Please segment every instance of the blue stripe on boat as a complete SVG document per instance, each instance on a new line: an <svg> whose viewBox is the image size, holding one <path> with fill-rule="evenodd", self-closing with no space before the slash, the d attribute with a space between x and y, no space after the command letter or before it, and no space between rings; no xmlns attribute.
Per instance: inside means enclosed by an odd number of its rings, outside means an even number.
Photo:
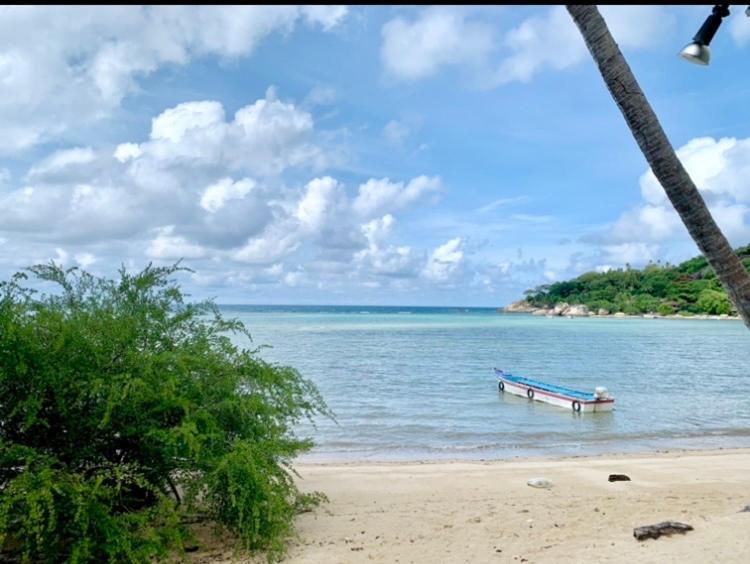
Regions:
<svg viewBox="0 0 750 564"><path fill-rule="evenodd" d="M580 391L560 386L545 383L519 376L508 374L495 369L494 371L510 382L517 383L546 391L579 399L589 401L595 401L594 394Z"/></svg>

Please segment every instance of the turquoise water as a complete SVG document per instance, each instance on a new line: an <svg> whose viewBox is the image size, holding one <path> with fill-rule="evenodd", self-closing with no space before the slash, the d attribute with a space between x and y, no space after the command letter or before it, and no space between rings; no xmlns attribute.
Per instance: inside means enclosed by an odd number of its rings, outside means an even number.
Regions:
<svg viewBox="0 0 750 564"><path fill-rule="evenodd" d="M271 344L260 354L267 360L294 366L316 383L338 420L321 420L313 435L319 446L303 458L310 461L355 460L475 459L503 458L524 455L575 455L682 448L750 447L750 332L739 321L634 319L548 318L517 314L498 314L494 309L335 307L223 307L228 316L240 318L251 331L254 345ZM578 415L566 410L499 393L492 368L496 366L515 374L583 390L605 385L616 396L615 412ZM313 432L303 425L302 433Z"/></svg>

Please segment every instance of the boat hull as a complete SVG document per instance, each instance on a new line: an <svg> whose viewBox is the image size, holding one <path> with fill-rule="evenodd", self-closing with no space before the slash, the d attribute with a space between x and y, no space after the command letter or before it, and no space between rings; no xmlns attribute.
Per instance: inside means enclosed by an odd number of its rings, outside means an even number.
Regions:
<svg viewBox="0 0 750 564"><path fill-rule="evenodd" d="M603 412L612 411L614 407L614 399L600 399L586 400L555 393L519 383L510 381L500 376L498 378L498 384L500 391L511 394L546 403L570 410L577 413L582 413Z"/></svg>

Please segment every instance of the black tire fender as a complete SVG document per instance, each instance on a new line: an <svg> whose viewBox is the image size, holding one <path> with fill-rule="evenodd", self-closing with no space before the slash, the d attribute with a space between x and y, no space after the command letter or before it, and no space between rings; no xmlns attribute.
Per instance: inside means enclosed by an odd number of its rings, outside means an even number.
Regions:
<svg viewBox="0 0 750 564"><path fill-rule="evenodd" d="M499 391L504 391L504 383L501 381L499 381L498 386Z"/></svg>
<svg viewBox="0 0 750 564"><path fill-rule="evenodd" d="M579 413L581 412L581 405L579 401L575 400L572 403L572 408L574 412Z"/></svg>
<svg viewBox="0 0 750 564"><path fill-rule="evenodd" d="M530 388L528 388L527 391L527 397L530 399L534 399L534 390Z"/></svg>

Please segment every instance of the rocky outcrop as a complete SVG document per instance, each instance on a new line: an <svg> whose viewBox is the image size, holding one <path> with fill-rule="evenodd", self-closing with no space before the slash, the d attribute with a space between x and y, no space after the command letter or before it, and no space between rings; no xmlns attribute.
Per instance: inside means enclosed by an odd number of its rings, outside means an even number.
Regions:
<svg viewBox="0 0 750 564"><path fill-rule="evenodd" d="M566 311L570 308L570 306L567 302L563 302L555 305L551 313L554 315L564 315Z"/></svg>
<svg viewBox="0 0 750 564"><path fill-rule="evenodd" d="M500 313L504 312L509 313L529 313L535 316L564 316L569 318L578 317L587 317L594 316L624 318L633 316L620 312L611 313L608 309L600 308L596 311L589 310L587 306L582 304L577 304L571 305L566 302L560 302L550 309L537 307L532 305L526 300L519 300L496 310ZM687 319L723 319L736 320L740 318L735 315L730 316L726 314L718 315L691 315L687 316L683 315L675 314L668 316L663 316L651 313L637 316L649 319L660 319L664 318Z"/></svg>
<svg viewBox="0 0 750 564"><path fill-rule="evenodd" d="M504 307L503 311L507 313L532 313L538 309L525 300L521 300L512 303Z"/></svg>
<svg viewBox="0 0 750 564"><path fill-rule="evenodd" d="M566 309L563 314L566 315L576 317L584 317L589 315L589 311L587 306L583 305L573 305Z"/></svg>

